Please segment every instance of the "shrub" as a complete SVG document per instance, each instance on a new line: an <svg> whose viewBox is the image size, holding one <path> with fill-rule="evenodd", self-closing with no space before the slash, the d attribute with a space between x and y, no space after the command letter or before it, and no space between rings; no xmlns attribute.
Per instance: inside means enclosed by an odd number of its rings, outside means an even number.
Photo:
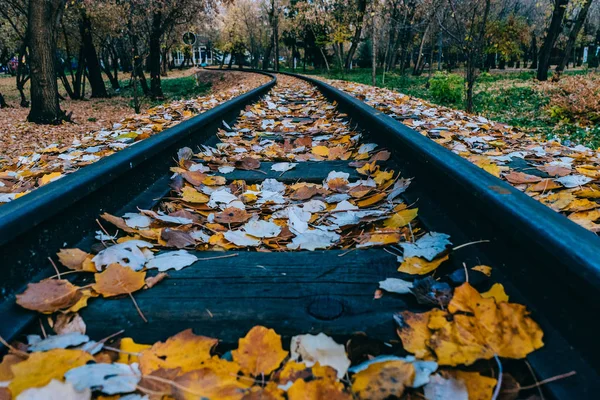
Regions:
<svg viewBox="0 0 600 400"><path fill-rule="evenodd" d="M445 72L436 72L431 79L429 83L430 85L429 89L432 96L439 102L443 104L456 104L461 102L463 97L464 83L464 79L458 75Z"/></svg>
<svg viewBox="0 0 600 400"><path fill-rule="evenodd" d="M600 77L596 75L579 75L575 76L563 76L558 83L543 83L542 90L548 94L550 100L546 111L554 120L566 122L574 122L582 124L595 124L600 123Z"/></svg>

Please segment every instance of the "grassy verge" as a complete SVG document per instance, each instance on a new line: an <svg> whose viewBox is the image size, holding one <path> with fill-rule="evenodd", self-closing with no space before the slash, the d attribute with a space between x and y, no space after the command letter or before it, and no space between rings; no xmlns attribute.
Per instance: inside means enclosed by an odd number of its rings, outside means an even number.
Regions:
<svg viewBox="0 0 600 400"><path fill-rule="evenodd" d="M203 95L210 91L212 84L209 82L197 82L195 76L185 76L187 77L167 78L162 78L161 83L164 99L158 100L153 100L144 97L141 87L138 82L137 89L137 94L145 106L155 106L173 100L188 99ZM134 90L129 79L120 81L121 89L118 95L127 98L131 98L130 106L133 107L133 100Z"/></svg>
<svg viewBox="0 0 600 400"><path fill-rule="evenodd" d="M585 125L579 121L565 121L555 117L549 110L551 105L549 97L539 88L534 71L516 71L499 73L484 73L479 77L475 91L475 112L493 120L509 124L541 135L547 138L558 137L568 142L585 144L595 147L600 147L600 125ZM427 74L415 77L409 74L401 75L394 72L387 73L384 80L382 72L378 70L377 79L377 86L387 88L437 104L464 110L463 95L463 78L459 75L450 74L450 79L454 79L455 86L442 82L442 89L432 83L428 85L429 79ZM371 69L355 69L349 72L333 71L307 70L306 74L320 75L333 79L338 79L371 85ZM566 71L565 75L583 75L588 72L584 70ZM457 89L459 93L450 93Z"/></svg>

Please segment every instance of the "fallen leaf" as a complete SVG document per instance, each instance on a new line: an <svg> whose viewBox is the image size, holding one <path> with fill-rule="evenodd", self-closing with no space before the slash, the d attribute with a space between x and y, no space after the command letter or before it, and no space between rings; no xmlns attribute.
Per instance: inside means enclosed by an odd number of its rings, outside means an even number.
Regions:
<svg viewBox="0 0 600 400"><path fill-rule="evenodd" d="M165 342L157 342L149 349L142 351L139 356L141 372L145 375L161 368L167 369L172 368L181 368L181 372L186 372L201 368L203 361L207 360L211 357L210 352L219 340L203 336L194 335L192 330L188 329L177 334L171 337Z"/></svg>
<svg viewBox="0 0 600 400"><path fill-rule="evenodd" d="M292 337L290 347L291 359L296 361L301 358L305 365L310 367L317 363L323 366L329 366L333 368L337 371L337 376L340 380L344 377L350 365L350 361L347 356L344 346L335 342L332 338L320 332L318 335L305 334Z"/></svg>
<svg viewBox="0 0 600 400"><path fill-rule="evenodd" d="M242 380L238 380L236 376L224 373L219 373L210 368L202 368L185 373L175 379L176 385L173 385L173 395L176 400L189 400L208 399L231 400L239 400L243 398L246 391L251 384Z"/></svg>
<svg viewBox="0 0 600 400"><path fill-rule="evenodd" d="M233 360L239 364L244 373L254 376L267 375L277 369L281 363L287 356L288 352L283 350L280 336L274 330L266 328L262 326L254 326L244 338L239 339L238 349L232 351Z"/></svg>
<svg viewBox="0 0 600 400"><path fill-rule="evenodd" d="M53 378L46 386L38 388L31 388L21 392L15 400L90 400L92 395L91 390L87 388L81 391L77 391L69 382L61 382Z"/></svg>
<svg viewBox="0 0 600 400"><path fill-rule="evenodd" d="M384 226L388 228L399 228L407 225L418 216L418 208L413 209L408 209L402 210L396 213L389 218L384 221Z"/></svg>
<svg viewBox="0 0 600 400"><path fill-rule="evenodd" d="M71 270L86 270L83 265L89 254L77 248L71 249L62 249L57 253L60 263ZM95 272L95 268L94 270L88 272Z"/></svg>
<svg viewBox="0 0 600 400"><path fill-rule="evenodd" d="M54 379L62 381L65 372L77 367L84 365L94 359L89 353L79 350L59 349L55 349L46 352L32 353L28 359L11 367L14 377L8 386L12 394L16 398L23 391L30 388L44 387Z"/></svg>
<svg viewBox="0 0 600 400"><path fill-rule="evenodd" d="M444 371L442 375L456 379L464 383L468 393L468 400L492 400L494 389L497 383L496 379L484 376L477 372L469 372L457 370L453 370L449 371Z"/></svg>
<svg viewBox="0 0 600 400"><path fill-rule="evenodd" d="M68 347L72 347L80 345L89 341L89 337L88 336L78 332L72 332L59 335L51 335L44 339L33 344L29 346L29 351L34 352L41 352L50 350L55 349L63 349Z"/></svg>
<svg viewBox="0 0 600 400"><path fill-rule="evenodd" d="M359 372L352 377L352 390L361 399L384 400L391 397L400 398L403 394L406 387L410 387L413 384L415 376L415 369L413 364L398 360L394 360L371 364L365 369Z"/></svg>
<svg viewBox="0 0 600 400"><path fill-rule="evenodd" d="M432 352L439 364L455 366L461 364L469 365L480 359L489 359L497 355L501 357L520 359L535 350L543 346L541 329L529 316L524 306L518 304L505 302L497 303L494 298L484 298L466 282L455 290L447 312L437 309L418 315L405 311L394 316L399 326L399 334L406 350L414 353L419 358L429 357Z"/></svg>
<svg viewBox="0 0 600 400"><path fill-rule="evenodd" d="M434 232L430 232L423 236L413 243L399 243L399 245L403 250L403 257L405 258L418 257L423 258L430 262L434 260L439 254L445 251L446 247L453 244L448 240L450 236L446 234Z"/></svg>
<svg viewBox="0 0 600 400"><path fill-rule="evenodd" d="M145 251L143 249L155 247L154 245L148 242L140 240L131 240L111 246L101 251L92 259L98 271L101 271L103 267L113 264L120 264L121 266L125 266L135 271L141 270L149 259L153 256L151 252Z"/></svg>
<svg viewBox="0 0 600 400"><path fill-rule="evenodd" d="M145 280L145 284L148 289L152 288L154 286L169 276L165 272L161 272L156 275L151 277L147 277Z"/></svg>
<svg viewBox="0 0 600 400"><path fill-rule="evenodd" d="M469 394L466 385L460 380L450 377L447 379L438 374L431 376L429 383L424 388L424 395L426 400L469 400Z"/></svg>
<svg viewBox="0 0 600 400"><path fill-rule="evenodd" d="M449 259L448 255L439 258L434 260L430 262L422 258L418 257L413 257L405 258L404 260L398 269L399 272L410 274L423 275L428 273L438 268L441 264Z"/></svg>
<svg viewBox="0 0 600 400"><path fill-rule="evenodd" d="M43 186L49 183L57 180L63 176L60 172L55 172L47 174L46 174L41 177L38 181L38 186Z"/></svg>
<svg viewBox="0 0 600 400"><path fill-rule="evenodd" d="M229 207L224 209L221 213L215 214L214 218L215 222L227 224L232 223L241 223L246 221L253 216L245 211L245 210L234 207Z"/></svg>
<svg viewBox="0 0 600 400"><path fill-rule="evenodd" d="M78 391L89 389L97 390L107 394L129 393L135 391L141 378L140 372L136 364L131 365L118 363L109 364L103 363L94 363L81 366L70 370L65 373L65 380L69 383Z"/></svg>
<svg viewBox="0 0 600 400"><path fill-rule="evenodd" d="M23 293L16 296L16 303L25 308L47 314L55 312L62 309L66 309L76 304L82 296L77 287L71 284L69 281L60 279L49 279L36 283L32 283L28 284L27 289Z"/></svg>
<svg viewBox="0 0 600 400"><path fill-rule="evenodd" d="M191 265L199 259L196 256L184 250L178 250L176 251L172 251L159 254L147 262L146 268L151 269L155 268L162 272L172 269L178 271L185 267Z"/></svg>
<svg viewBox="0 0 600 400"><path fill-rule="evenodd" d="M103 272L95 274L95 284L92 286L93 290L105 297L110 297L125 294L130 294L140 289L145 285L145 281L144 281L146 273L142 271L135 271L130 268L117 264L111 264Z"/></svg>
<svg viewBox="0 0 600 400"><path fill-rule="evenodd" d="M353 396L343 391L343 385L326 379L318 379L307 382L302 379L298 379L294 383L287 391L288 400L351 400Z"/></svg>
<svg viewBox="0 0 600 400"><path fill-rule="evenodd" d="M505 292L503 285L499 283L494 283L491 288L486 292L481 293L482 298L494 298L497 304L498 303L502 302L506 302L510 301L508 296Z"/></svg>
<svg viewBox="0 0 600 400"><path fill-rule="evenodd" d="M137 354L144 350L148 349L152 347L151 345L141 344L135 343L132 338L121 338L119 348L122 352L118 353L118 358L115 362L123 364L128 364L137 363L139 360Z"/></svg>
<svg viewBox="0 0 600 400"><path fill-rule="evenodd" d="M186 202L200 204L206 203L209 201L209 197L193 188L188 186L182 187L182 200Z"/></svg>
<svg viewBox="0 0 600 400"><path fill-rule="evenodd" d="M379 287L384 290L388 292L402 294L406 294L410 293L414 283L395 278L387 278L383 281L379 281Z"/></svg>
<svg viewBox="0 0 600 400"><path fill-rule="evenodd" d="M472 268L471 269L482 273L489 277L490 275L491 277L492 268L488 266L484 265L479 265Z"/></svg>
<svg viewBox="0 0 600 400"><path fill-rule="evenodd" d="M503 177L508 181L513 184L526 184L539 182L543 179L534 175L527 174L520 172L512 171Z"/></svg>

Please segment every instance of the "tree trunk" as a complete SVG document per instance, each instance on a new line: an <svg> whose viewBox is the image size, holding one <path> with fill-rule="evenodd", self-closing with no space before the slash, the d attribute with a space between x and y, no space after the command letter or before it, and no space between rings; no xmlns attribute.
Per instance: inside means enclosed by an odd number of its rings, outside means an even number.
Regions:
<svg viewBox="0 0 600 400"><path fill-rule="evenodd" d="M579 33L587 17L590 6L593 0L587 0L578 14L575 23L571 29L569 33L568 39L564 55L560 63L556 68L557 76L557 81L560 75L564 70L566 66L576 40ZM574 60L573 68L576 64L576 61Z"/></svg>
<svg viewBox="0 0 600 400"><path fill-rule="evenodd" d="M122 69L124 73L132 71L132 62L129 53L125 50L125 46L123 42L123 39L119 38L120 39L116 39L116 52L120 61Z"/></svg>
<svg viewBox="0 0 600 400"><path fill-rule="evenodd" d="M271 36L271 40L265 51L263 58L263 65L262 69L265 70L266 70L269 68L270 64L270 59L272 48L273 39Z"/></svg>
<svg viewBox="0 0 600 400"><path fill-rule="evenodd" d="M537 79L541 81L547 80L548 76L548 70L550 66L550 61L551 53L561 30L564 17L569 0L555 0L555 4L550 25L548 29L543 43L539 53L537 75Z"/></svg>
<svg viewBox="0 0 600 400"><path fill-rule="evenodd" d="M278 21L278 15L274 15L274 21L273 34L274 40L275 56L274 65L275 71L279 71L279 58L280 54L279 47L279 42Z"/></svg>
<svg viewBox="0 0 600 400"><path fill-rule="evenodd" d="M356 18L355 31L353 37L351 41L351 46L346 56L344 68L347 70L349 70L354 55L359 43L362 30L364 17L367 3L367 0L358 0L356 14L357 20Z"/></svg>
<svg viewBox="0 0 600 400"><path fill-rule="evenodd" d="M31 122L46 124L56 124L66 119L65 113L60 108L58 96L58 89L55 66L56 48L56 34L57 26L60 21L65 4L65 0L29 0L28 31L30 53L31 97L31 109L27 119Z"/></svg>
<svg viewBox="0 0 600 400"><path fill-rule="evenodd" d="M162 34L162 13L158 11L153 14L152 25L149 41L149 53L150 75L151 80L150 89L150 94L153 99L160 99L164 97L161 85L161 72L160 57L161 53L160 48L160 42Z"/></svg>
<svg viewBox="0 0 600 400"><path fill-rule="evenodd" d="M6 102L4 97L0 92L0 109L7 108L11 107L6 103Z"/></svg>
<svg viewBox="0 0 600 400"><path fill-rule="evenodd" d="M372 24L372 40L371 38L372 46L372 72L371 77L373 87L374 86L376 86L376 74L377 60L377 56L376 25L375 20L373 17Z"/></svg>
<svg viewBox="0 0 600 400"><path fill-rule="evenodd" d="M81 10L80 32L82 40L83 53L88 71L88 76L91 89L91 98L104 98L109 97L103 79L99 61L93 41L91 21L89 17L86 13L85 9Z"/></svg>
<svg viewBox="0 0 600 400"><path fill-rule="evenodd" d="M413 71L413 76L417 76L421 74L422 68L421 69L421 64L423 61L423 50L426 38L429 31L430 25L431 24L428 24L423 34L419 48L418 56Z"/></svg>
<svg viewBox="0 0 600 400"><path fill-rule="evenodd" d="M26 66L27 50L27 39L25 38L22 43L20 49L19 53L19 57L16 72L16 87L19 92L20 96L20 106L26 108L24 107L29 107L29 102L26 97L24 88L25 84L29 79Z"/></svg>
<svg viewBox="0 0 600 400"><path fill-rule="evenodd" d="M538 57L537 40L534 32L532 30L531 48L531 52L532 62L530 66L530 69L537 69L538 67Z"/></svg>

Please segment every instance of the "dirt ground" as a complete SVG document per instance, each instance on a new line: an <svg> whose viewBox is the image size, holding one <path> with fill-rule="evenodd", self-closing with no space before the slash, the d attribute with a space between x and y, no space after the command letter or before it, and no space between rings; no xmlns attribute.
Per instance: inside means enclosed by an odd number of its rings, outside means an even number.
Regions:
<svg viewBox="0 0 600 400"><path fill-rule="evenodd" d="M61 108L67 112L72 112L73 123L65 123L61 125L38 125L27 122L26 119L30 109L19 107L19 94L16 88L14 77L2 76L0 80L0 91L4 96L10 108L0 109L0 144L0 160L29 154L33 151L43 149L53 144L67 145L91 131L97 131L104 127L109 129L115 123L134 113L130 104L131 98L116 96L106 99L90 99L73 101L68 99L61 101ZM258 75L232 71L216 71L190 69L182 71L174 70L169 73L169 77L162 79L171 79L197 74L199 81L212 83L211 92L216 92L244 84L255 85ZM26 87L26 94L29 95L29 87Z"/></svg>

